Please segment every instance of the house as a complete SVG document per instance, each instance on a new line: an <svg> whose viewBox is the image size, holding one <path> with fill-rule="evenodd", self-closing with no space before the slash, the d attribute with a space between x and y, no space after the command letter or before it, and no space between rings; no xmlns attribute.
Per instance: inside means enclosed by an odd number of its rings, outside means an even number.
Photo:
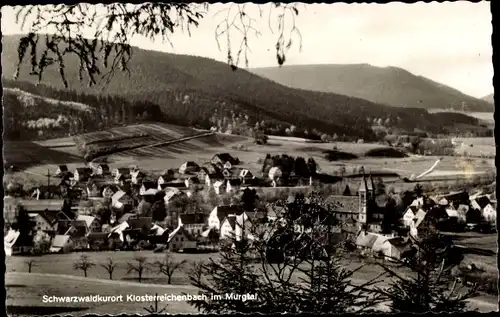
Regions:
<svg viewBox="0 0 500 317"><path fill-rule="evenodd" d="M84 168L76 168L73 174L73 177L74 181L79 182L84 182L88 181L91 177L93 173L93 171L92 169L87 167L82 167Z"/></svg>
<svg viewBox="0 0 500 317"><path fill-rule="evenodd" d="M189 189L193 188L193 185L197 183L198 183L198 179L193 177L190 177L184 180L185 186L188 190Z"/></svg>
<svg viewBox="0 0 500 317"><path fill-rule="evenodd" d="M214 189L216 194L218 195L223 193L226 192L226 188L227 188L226 184L226 180L222 180L224 181L218 181L213 184Z"/></svg>
<svg viewBox="0 0 500 317"><path fill-rule="evenodd" d="M109 249L108 238L108 233L104 232L92 232L88 234L87 238L87 242L90 249L93 250L100 251Z"/></svg>
<svg viewBox="0 0 500 317"><path fill-rule="evenodd" d="M149 232L153 225L153 222L151 217L131 217L126 221L129 225L128 229L135 230L147 230Z"/></svg>
<svg viewBox="0 0 500 317"><path fill-rule="evenodd" d="M359 220L360 208L360 198L357 196L333 195L330 195L324 199L325 208L331 212L332 212L337 220L342 223L350 219L357 221Z"/></svg>
<svg viewBox="0 0 500 317"><path fill-rule="evenodd" d="M182 251L197 250L197 242L195 238L182 226L178 226L173 232L169 234L168 241L168 248L170 252L177 252Z"/></svg>
<svg viewBox="0 0 500 317"><path fill-rule="evenodd" d="M372 232L373 233L381 233L382 231L382 222L380 221L378 222L371 222L367 223L367 227L368 231Z"/></svg>
<svg viewBox="0 0 500 317"><path fill-rule="evenodd" d="M103 176L110 175L110 169L108 165L106 164L99 164L96 169L95 173L96 175Z"/></svg>
<svg viewBox="0 0 500 317"><path fill-rule="evenodd" d="M239 174L239 178L241 179L243 184L245 184L253 180L254 178L253 174L247 169L242 169Z"/></svg>
<svg viewBox="0 0 500 317"><path fill-rule="evenodd" d="M474 209L481 211L482 217L488 221L495 221L496 219L496 210L492 205L491 201L490 200L487 196L481 196L471 201L471 208Z"/></svg>
<svg viewBox="0 0 500 317"><path fill-rule="evenodd" d="M38 200L52 199L57 198L63 198L67 191L67 186L63 180L61 180L61 183L57 185L44 185L34 188L32 193L31 198L34 198Z"/></svg>
<svg viewBox="0 0 500 317"><path fill-rule="evenodd" d="M69 172L67 165L58 165L58 167L55 172L55 176L58 177L60 177Z"/></svg>
<svg viewBox="0 0 500 317"><path fill-rule="evenodd" d="M236 216L235 214L231 214L226 216L222 222L220 229L220 240L227 239L234 237L236 228Z"/></svg>
<svg viewBox="0 0 500 317"><path fill-rule="evenodd" d="M20 231L9 229L6 236L4 238L4 251L6 256L11 256L12 254L13 248L16 243L16 242L20 235Z"/></svg>
<svg viewBox="0 0 500 317"><path fill-rule="evenodd" d="M141 186L139 190L139 194L142 196L146 196L146 192L148 192L148 195L153 195L153 196L158 192L157 185L155 182L149 181L143 181Z"/></svg>
<svg viewBox="0 0 500 317"><path fill-rule="evenodd" d="M51 232L55 231L58 220L57 216L58 216L59 212L57 211L50 211L46 210L36 214L37 215L33 217L33 219L35 223L35 229L38 230L46 232L48 231Z"/></svg>
<svg viewBox="0 0 500 317"><path fill-rule="evenodd" d="M388 236L380 234L369 232L364 231L360 231L356 239L356 246L361 249L368 253L373 254L384 254L384 250L385 248L384 243L389 239L394 237L392 236Z"/></svg>
<svg viewBox="0 0 500 317"><path fill-rule="evenodd" d="M426 217L426 213L424 210L420 209L419 209L415 215L414 221L410 224L410 230L409 234L414 237L418 237L418 229L419 227L423 222Z"/></svg>
<svg viewBox="0 0 500 317"><path fill-rule="evenodd" d="M278 219L280 219L284 216L286 212L286 208L278 206L272 205L273 204L268 204L266 207L267 219L270 221L274 221Z"/></svg>
<svg viewBox="0 0 500 317"><path fill-rule="evenodd" d="M220 230L220 227L223 220L230 214L240 215L243 211L240 206L234 205L228 205L226 206L218 206L213 209L209 216L208 221L208 226L217 230Z"/></svg>
<svg viewBox="0 0 500 317"><path fill-rule="evenodd" d="M469 210L469 207L470 206L461 204L461 205L458 206L457 211L458 216L457 216L460 221L465 222L466 222L467 216L467 214Z"/></svg>
<svg viewBox="0 0 500 317"><path fill-rule="evenodd" d="M124 210L130 210L133 206L134 201L132 197L123 191L121 190L120 190L114 194L111 198L111 201L112 207L117 209Z"/></svg>
<svg viewBox="0 0 500 317"><path fill-rule="evenodd" d="M457 209L454 208L452 204L451 206L447 206L445 210L448 217L449 218L457 218L458 220L458 213Z"/></svg>
<svg viewBox="0 0 500 317"><path fill-rule="evenodd" d="M164 200L166 205L167 205L172 202L175 198L185 195L185 193L177 188L173 187L169 187L164 189L165 193Z"/></svg>
<svg viewBox="0 0 500 317"><path fill-rule="evenodd" d="M73 242L70 236L68 235L57 235L52 239L50 249L49 247L49 252L54 253L64 252L68 252L72 250L73 248Z"/></svg>
<svg viewBox="0 0 500 317"><path fill-rule="evenodd" d="M110 198L119 190L118 186L111 184L112 185L107 185L103 188L102 193L102 197L109 198Z"/></svg>
<svg viewBox="0 0 500 317"><path fill-rule="evenodd" d="M128 168L117 168L113 170L111 174L115 179L119 177L121 175L125 176L126 178L130 178L130 169Z"/></svg>
<svg viewBox="0 0 500 317"><path fill-rule="evenodd" d="M273 167L269 170L269 174L268 175L270 180L275 180L280 177L282 176L282 172L280 168L278 167Z"/></svg>
<svg viewBox="0 0 500 317"><path fill-rule="evenodd" d="M213 186L216 182L221 181L224 179L222 175L214 174L209 174L211 175L206 175L205 179L205 183L208 187Z"/></svg>
<svg viewBox="0 0 500 317"><path fill-rule="evenodd" d="M98 219L96 217L88 215L77 215L79 216L75 219L78 221L84 221L86 225L87 229L87 233L94 232L100 232L102 228L100 223Z"/></svg>
<svg viewBox="0 0 500 317"><path fill-rule="evenodd" d="M403 224L408 227L410 227L413 222L419 210L422 210L423 212L423 209L418 207L417 206L412 204L413 205L408 206L406 210L403 214Z"/></svg>
<svg viewBox="0 0 500 317"><path fill-rule="evenodd" d="M181 214L179 217L179 222L180 226L183 226L191 235L196 236L200 236L203 231L203 227L207 224L208 216L202 213L196 213L192 214Z"/></svg>
<svg viewBox="0 0 500 317"><path fill-rule="evenodd" d="M393 261L397 261L402 259L404 252L408 251L411 245L408 241L400 237L393 237L395 238L390 238L384 241L382 247L383 253L386 260Z"/></svg>
<svg viewBox="0 0 500 317"><path fill-rule="evenodd" d="M130 173L131 179L131 183L137 185L137 184L141 184L142 181L146 175L141 171L137 169Z"/></svg>
<svg viewBox="0 0 500 317"><path fill-rule="evenodd" d="M161 174L158 179L157 182L158 185L170 182L174 180L175 178L175 173L172 169L168 169Z"/></svg>
<svg viewBox="0 0 500 317"><path fill-rule="evenodd" d="M197 173L200 169L199 165L196 163L192 161L187 161L183 163L179 169L179 173L184 174Z"/></svg>
<svg viewBox="0 0 500 317"><path fill-rule="evenodd" d="M233 166L232 165L229 161L225 163L224 164L223 166L224 168L225 169L231 170Z"/></svg>
<svg viewBox="0 0 500 317"><path fill-rule="evenodd" d="M210 162L214 164L222 164L223 166L227 163L231 164L230 165L229 169L230 168L234 165L238 165L240 163L238 159L233 157L228 153L221 153L214 155Z"/></svg>
<svg viewBox="0 0 500 317"><path fill-rule="evenodd" d="M226 192L229 193L234 193L240 190L242 183L241 179L228 179L226 183Z"/></svg>

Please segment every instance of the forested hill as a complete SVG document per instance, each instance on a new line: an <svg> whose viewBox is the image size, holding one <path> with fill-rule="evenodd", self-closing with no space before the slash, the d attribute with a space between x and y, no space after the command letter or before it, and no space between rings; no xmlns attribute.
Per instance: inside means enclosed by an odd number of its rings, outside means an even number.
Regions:
<svg viewBox="0 0 500 317"><path fill-rule="evenodd" d="M489 103L494 105L494 94L490 94L488 95L483 97L482 100L483 100Z"/></svg>
<svg viewBox="0 0 500 317"><path fill-rule="evenodd" d="M465 106L466 111L490 112L494 110L491 105L483 100L469 96L455 89L424 77L415 75L403 69L395 67L377 67L367 64L328 64L324 65L286 65L282 67L255 68L250 70L256 74L290 87L316 91L336 93L361 98L375 102L400 107L414 107L428 109L453 109L463 111Z"/></svg>
<svg viewBox="0 0 500 317"><path fill-rule="evenodd" d="M89 88L86 83L79 81L77 59L71 56L66 59L65 68L70 86L77 94L109 95L122 98L130 102L149 102L158 106L166 117L177 119L179 124L198 125L209 128L212 123L214 112L220 114L234 112L247 115L251 123L263 120L275 122L277 129L285 130L286 125L294 125L299 129L311 131L315 130L332 135L356 137L371 139L376 137L369 123L375 118L391 123L391 127L412 132L416 129L437 133L445 131L446 122L422 109L411 108L405 109L381 105L361 99L330 93L315 92L289 88L260 77L242 69L234 71L226 64L205 58L191 56L170 54L134 48L129 67L131 72L130 78L126 73L118 72L109 84ZM2 57L4 78L12 78L16 67L19 36L5 36L3 40L3 48ZM54 66L44 72L44 84L63 88L58 68ZM37 78L29 75L30 71L29 62L27 58L21 68L19 80L35 83Z"/></svg>

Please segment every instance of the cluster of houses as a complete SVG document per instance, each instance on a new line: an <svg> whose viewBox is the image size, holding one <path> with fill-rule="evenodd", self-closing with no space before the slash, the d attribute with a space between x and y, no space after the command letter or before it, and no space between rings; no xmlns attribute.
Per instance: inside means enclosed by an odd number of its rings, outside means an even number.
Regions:
<svg viewBox="0 0 500 317"><path fill-rule="evenodd" d="M19 230L10 226L5 239L6 254L29 251L42 242L48 245L47 252L64 252L87 249L99 250L141 248L156 248L187 252L208 245L215 245L231 236L242 237L253 224L276 221L286 212L286 208L268 205L262 210L245 211L240 205L227 205L215 206L209 214L199 213L180 213L174 220L174 226L168 226L164 220L138 212L142 201L154 202L159 197L163 200L167 215L168 206L178 197L188 197L201 186L213 188L216 194L241 192L263 184L275 186L280 176L279 167L272 167L263 180L256 177L247 169L239 168L240 161L226 152L214 156L211 161L201 165L191 161L185 162L178 171L168 170L152 180L137 167L110 169L106 164L94 165L69 171L66 166L59 166L56 173L61 183L52 188L38 188L32 192L31 199L5 198L4 218L6 225L15 223L21 209L26 212L33 225L32 230L33 244L25 243L25 239L19 239ZM326 218L334 218L336 223L335 229L340 236L353 238L359 248L371 252L384 253L388 258L399 257L409 244L408 236L418 236L419 229L425 226L429 218L444 222L454 219L471 224L477 223L479 218L493 221L496 217L496 201L492 201L485 195L476 194L470 197L467 192L454 193L439 197L417 198L404 212L399 230L384 231L383 226L385 204L376 199L374 182L372 176L363 176L355 194L331 195L325 198L328 214ZM109 219L104 219L91 210L99 202L113 211ZM303 225L296 225L297 232L308 230ZM480 217L472 216L479 211Z"/></svg>

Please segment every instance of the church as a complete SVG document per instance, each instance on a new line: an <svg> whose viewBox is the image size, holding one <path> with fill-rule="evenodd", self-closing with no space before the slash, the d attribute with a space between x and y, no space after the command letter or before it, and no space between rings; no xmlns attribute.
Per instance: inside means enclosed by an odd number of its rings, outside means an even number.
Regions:
<svg viewBox="0 0 500 317"><path fill-rule="evenodd" d="M328 207L335 215L336 219L344 226L354 225L359 228L363 227L372 232L381 232L382 226L383 214L376 211L378 208L375 195L375 185L372 176L363 175L356 193L344 193L344 195L331 195L327 197L325 203Z"/></svg>

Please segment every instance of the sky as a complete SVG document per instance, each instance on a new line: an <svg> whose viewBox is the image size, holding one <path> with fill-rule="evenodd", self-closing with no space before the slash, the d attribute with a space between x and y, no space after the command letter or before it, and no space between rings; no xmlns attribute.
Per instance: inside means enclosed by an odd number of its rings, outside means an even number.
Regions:
<svg viewBox="0 0 500 317"><path fill-rule="evenodd" d="M302 4L298 6L299 13L294 22L302 37L302 48L297 36L292 36L293 44L286 56L286 65L323 64L348 64L365 63L381 67L390 66L401 67L413 73L450 86L472 96L480 98L493 92L493 73L491 35L492 31L490 3L486 1L475 3L464 1L405 4L398 2L383 4ZM229 8L231 4L210 4L208 13L197 28L191 30L191 37L185 32L176 32L169 38L173 45L159 40L153 41L140 37L132 38L131 44L145 49L207 57L227 63L227 45L223 37L219 50L214 34L218 25L228 13L215 14L221 10ZM275 46L278 36L276 32L277 11L269 5L260 6L264 13L261 18L257 5L248 4L245 11L255 20L253 26L262 34L258 37L250 36L249 68L277 66ZM2 33L7 34L23 33L22 29L15 22L12 8L2 7ZM236 32L231 34L233 50L242 38ZM291 15L287 15L284 28L290 33ZM272 31L268 22L271 11Z"/></svg>

